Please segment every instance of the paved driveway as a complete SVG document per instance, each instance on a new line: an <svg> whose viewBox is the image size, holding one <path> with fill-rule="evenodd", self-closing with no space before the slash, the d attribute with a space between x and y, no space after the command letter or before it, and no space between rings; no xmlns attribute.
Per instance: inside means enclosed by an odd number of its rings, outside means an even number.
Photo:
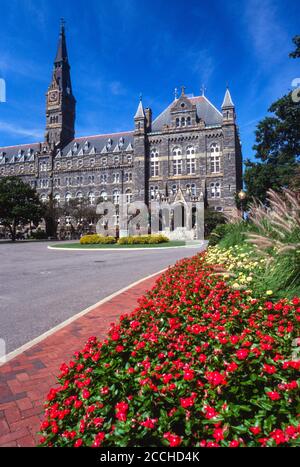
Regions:
<svg viewBox="0 0 300 467"><path fill-rule="evenodd" d="M47 250L47 243L32 243L8 244L0 243L0 338L5 340L7 354L42 334L77 313L115 292L146 276L157 272L174 263L179 259L195 255L201 248L163 249L144 251L132 250L128 251L67 251Z"/></svg>

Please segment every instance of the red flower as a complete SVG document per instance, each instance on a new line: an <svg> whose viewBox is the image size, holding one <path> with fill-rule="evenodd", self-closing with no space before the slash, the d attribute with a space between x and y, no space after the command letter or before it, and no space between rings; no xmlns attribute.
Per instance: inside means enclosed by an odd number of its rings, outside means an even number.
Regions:
<svg viewBox="0 0 300 467"><path fill-rule="evenodd" d="M250 427L250 431L255 435L258 435L261 431L260 427L256 426L252 426L254 427Z"/></svg>
<svg viewBox="0 0 300 467"><path fill-rule="evenodd" d="M83 441L80 437L74 444L74 447L77 448L81 447L83 443Z"/></svg>
<svg viewBox="0 0 300 467"><path fill-rule="evenodd" d="M276 372L276 367L272 365L264 364L263 367L263 371L269 374L272 374Z"/></svg>
<svg viewBox="0 0 300 467"><path fill-rule="evenodd" d="M89 399L91 394L89 390L85 389L84 389L82 393L83 400L84 399Z"/></svg>
<svg viewBox="0 0 300 467"><path fill-rule="evenodd" d="M210 419L215 417L219 415L219 414L214 408L209 406L205 406L204 409L205 414L205 418Z"/></svg>
<svg viewBox="0 0 300 467"><path fill-rule="evenodd" d="M169 442L170 447L176 447L180 445L182 441L182 438L180 436L173 434L169 432L164 434L164 438L168 440Z"/></svg>
<svg viewBox="0 0 300 467"><path fill-rule="evenodd" d="M219 372L215 371L211 372L206 372L205 375L206 379L210 382L211 385L216 386L221 385L225 385L226 383L225 377Z"/></svg>
<svg viewBox="0 0 300 467"><path fill-rule="evenodd" d="M269 391L271 392L267 392L268 397L272 400L275 401L280 399L281 397L279 393L275 391Z"/></svg>
<svg viewBox="0 0 300 467"><path fill-rule="evenodd" d="M221 428L216 428L213 433L213 437L214 437L216 441L220 441L224 439L224 430Z"/></svg>
<svg viewBox="0 0 300 467"><path fill-rule="evenodd" d="M195 376L195 374L193 370L187 370L186 372L185 370L184 376L184 380L189 381L193 380Z"/></svg>
<svg viewBox="0 0 300 467"><path fill-rule="evenodd" d="M239 446L240 442L237 440L232 440L229 445L229 447L234 448L240 447Z"/></svg>
<svg viewBox="0 0 300 467"><path fill-rule="evenodd" d="M277 445L284 443L287 441L287 438L285 434L282 430L278 429L277 429L270 433L270 435L275 441Z"/></svg>
<svg viewBox="0 0 300 467"><path fill-rule="evenodd" d="M194 405L195 399L192 397L188 397L190 398L181 398L180 401L182 407L185 408L192 407Z"/></svg>
<svg viewBox="0 0 300 467"><path fill-rule="evenodd" d="M243 360L247 358L249 353L250 352L246 349L241 349L236 352L236 355L239 360Z"/></svg>

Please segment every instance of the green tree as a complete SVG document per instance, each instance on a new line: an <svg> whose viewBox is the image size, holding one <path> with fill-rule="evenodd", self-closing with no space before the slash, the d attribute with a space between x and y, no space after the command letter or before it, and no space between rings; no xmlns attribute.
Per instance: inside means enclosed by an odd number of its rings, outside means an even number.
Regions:
<svg viewBox="0 0 300 467"><path fill-rule="evenodd" d="M42 219L44 212L44 208L35 190L25 183L20 179L16 177L7 177L0 180L0 218L1 222L10 232L12 241L16 241L16 229L19 224L25 225L31 222L37 224Z"/></svg>
<svg viewBox="0 0 300 467"><path fill-rule="evenodd" d="M289 56L292 58L300 58L300 36L298 35L293 38L293 41L296 47L295 51L291 52Z"/></svg>
<svg viewBox="0 0 300 467"><path fill-rule="evenodd" d="M253 148L255 152L255 157L258 161L253 161L247 160L245 163L246 168L244 178L248 193L248 198L255 197L265 202L268 189L279 190L282 188L291 186L299 168L300 146L300 103L295 101L292 97L292 93L289 93L273 103L269 109L271 115L264 118L257 126L256 133L256 143ZM293 40L297 48L290 56L295 58L300 56L300 36L296 36Z"/></svg>

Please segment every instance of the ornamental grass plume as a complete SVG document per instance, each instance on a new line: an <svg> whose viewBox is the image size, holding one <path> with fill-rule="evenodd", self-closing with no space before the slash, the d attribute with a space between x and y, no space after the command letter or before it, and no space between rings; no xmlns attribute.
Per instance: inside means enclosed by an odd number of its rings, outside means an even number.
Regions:
<svg viewBox="0 0 300 467"><path fill-rule="evenodd" d="M259 232L249 232L246 236L246 241L255 247L256 251L267 258L267 269L266 280L272 290L274 288L278 291L286 289L293 290L295 294L300 288L300 193L285 188L282 193L278 193L272 190L268 191L268 206L263 205L262 203L254 202L250 209L249 219Z"/></svg>

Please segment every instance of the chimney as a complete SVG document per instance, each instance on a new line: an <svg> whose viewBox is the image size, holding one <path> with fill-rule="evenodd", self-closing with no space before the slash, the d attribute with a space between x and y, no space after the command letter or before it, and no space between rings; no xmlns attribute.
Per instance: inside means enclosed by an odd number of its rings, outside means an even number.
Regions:
<svg viewBox="0 0 300 467"><path fill-rule="evenodd" d="M150 108L146 108L145 111L146 123L147 131L150 131L151 133L152 125L152 110Z"/></svg>

